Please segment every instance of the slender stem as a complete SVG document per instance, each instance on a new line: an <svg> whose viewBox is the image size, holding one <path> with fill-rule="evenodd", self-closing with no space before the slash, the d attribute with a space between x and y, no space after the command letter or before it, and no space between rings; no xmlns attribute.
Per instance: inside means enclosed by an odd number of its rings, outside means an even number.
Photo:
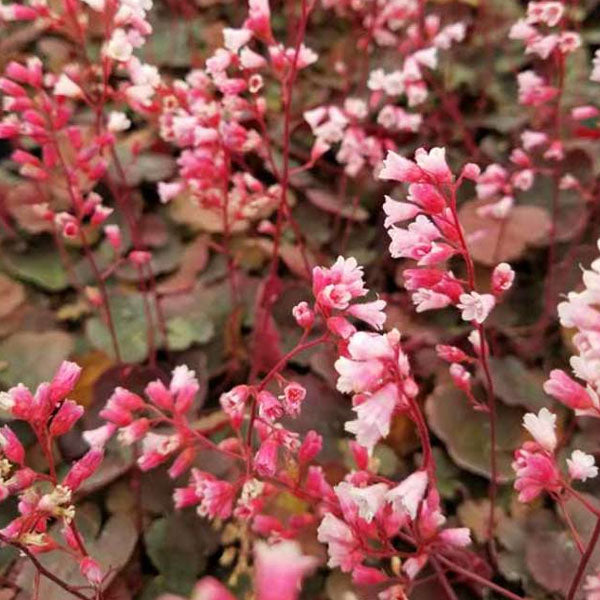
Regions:
<svg viewBox="0 0 600 600"><path fill-rule="evenodd" d="M489 589L494 591L503 596L511 600L524 600L524 598L474 573L458 565L449 559L441 555L437 555L436 558L449 569Z"/></svg>
<svg viewBox="0 0 600 600"><path fill-rule="evenodd" d="M479 355L480 364L484 373L486 384L487 400L490 430L490 481L489 492L490 508L488 520L488 529L489 549L492 561L497 562L494 536L495 524L495 508L497 492L497 458L496 407L495 392L488 359L489 354L489 345L486 340L485 331L483 324L477 324L477 330L479 334L481 347ZM458 216L456 204L456 187L454 184L451 189L450 208L455 227L458 233L459 241L467 268L468 284L471 290L475 290L475 274L473 261L468 248Z"/></svg>
<svg viewBox="0 0 600 600"><path fill-rule="evenodd" d="M585 548L581 539L577 531L569 514L565 505L564 500L561 496L558 496L557 500L560 506L571 534L578 548L579 552L583 555L585 552Z"/></svg>
<svg viewBox="0 0 600 600"><path fill-rule="evenodd" d="M449 582L444 571L435 558L431 558L431 562L437 575L438 579L444 590L447 600L458 600L458 599Z"/></svg>
<svg viewBox="0 0 600 600"><path fill-rule="evenodd" d="M45 577L72 595L82 600L91 600L89 597L82 593L72 586L62 580L44 567L34 554L24 545L11 539L0 533L0 541L15 548L25 555L32 562L38 573Z"/></svg>
<svg viewBox="0 0 600 600"><path fill-rule="evenodd" d="M587 566L595 549L598 539L600 536L600 516L598 518L591 537L585 552L580 561L575 575L570 586L566 599L567 600L573 600L583 577Z"/></svg>

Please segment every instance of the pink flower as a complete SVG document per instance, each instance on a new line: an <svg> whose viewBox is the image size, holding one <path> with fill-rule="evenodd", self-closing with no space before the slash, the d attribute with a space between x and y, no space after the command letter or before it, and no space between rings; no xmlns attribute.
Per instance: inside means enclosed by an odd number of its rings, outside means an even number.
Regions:
<svg viewBox="0 0 600 600"><path fill-rule="evenodd" d="M397 386L393 383L389 383L372 394L360 399L363 400L352 409L357 413L357 419L345 423L345 430L356 435L357 442L366 448L372 453L373 449L380 439L384 438L389 434L392 417L398 398Z"/></svg>
<svg viewBox="0 0 600 600"><path fill-rule="evenodd" d="M146 418L140 418L125 427L121 428L118 433L118 440L124 445L131 445L144 437L150 428L150 421Z"/></svg>
<svg viewBox="0 0 600 600"><path fill-rule="evenodd" d="M254 463L257 473L266 477L273 477L277 470L277 463L279 443L277 441L274 437L271 437L262 443L254 458Z"/></svg>
<svg viewBox="0 0 600 600"><path fill-rule="evenodd" d="M331 568L340 567L342 571L347 572L351 571L354 567L362 562L363 556L358 541L356 540L352 531L348 525L330 513L327 513L323 519L318 529L318 540L322 543L327 544L329 557L328 566Z"/></svg>
<svg viewBox="0 0 600 600"><path fill-rule="evenodd" d="M175 404L174 408L177 413L184 413L191 408L192 403L199 389L199 384L194 371L190 369L185 365L178 365L172 372L172 377L169 388L170 393L175 396Z"/></svg>
<svg viewBox="0 0 600 600"><path fill-rule="evenodd" d="M468 393L471 389L471 375L460 363L454 363L450 365L449 371L453 381L456 387L461 390Z"/></svg>
<svg viewBox="0 0 600 600"><path fill-rule="evenodd" d="M383 168L378 175L378 179L392 180L402 182L416 183L423 179L423 173L416 163L399 155L393 151L389 151L383 164Z"/></svg>
<svg viewBox="0 0 600 600"><path fill-rule="evenodd" d="M236 600L234 596L229 592L225 586L212 576L205 576L197 583L192 594L192 598L199 600Z"/></svg>
<svg viewBox="0 0 600 600"><path fill-rule="evenodd" d="M243 419L245 404L250 392L248 386L244 385L240 385L233 388L228 392L221 395L220 400L221 407L229 417L234 427L239 428Z"/></svg>
<svg viewBox="0 0 600 600"><path fill-rule="evenodd" d="M252 39L252 30L244 29L223 28L224 45L226 49L235 54Z"/></svg>
<svg viewBox="0 0 600 600"><path fill-rule="evenodd" d="M166 204L180 193L183 189L183 184L178 182L158 182L158 192L161 203Z"/></svg>
<svg viewBox="0 0 600 600"><path fill-rule="evenodd" d="M290 382L284 389L283 398L283 402L285 410L289 415L296 417L300 414L302 401L305 399L307 393L305 388L300 384L296 382Z"/></svg>
<svg viewBox="0 0 600 600"><path fill-rule="evenodd" d="M384 300L379 299L371 302L359 304L353 304L348 308L347 312L353 316L364 321L373 327L374 329L381 330L386 319L386 315L384 311L386 304Z"/></svg>
<svg viewBox="0 0 600 600"><path fill-rule="evenodd" d="M152 254L150 252L142 250L132 250L128 256L128 260L133 264L140 267L150 262L152 258Z"/></svg>
<svg viewBox="0 0 600 600"><path fill-rule="evenodd" d="M103 574L99 564L93 559L87 556L81 560L79 564L81 573L92 585L96 586L102 583L103 579Z"/></svg>
<svg viewBox="0 0 600 600"><path fill-rule="evenodd" d="M321 451L323 443L323 438L315 430L310 430L306 435L298 452L298 461L301 463L307 463L313 460L320 451Z"/></svg>
<svg viewBox="0 0 600 600"><path fill-rule="evenodd" d="M519 103L526 105L539 106L554 98L557 94L558 90L551 86L547 85L544 79L536 74L534 71L529 70L519 73L517 77L519 90Z"/></svg>
<svg viewBox="0 0 600 600"><path fill-rule="evenodd" d="M540 446L549 452L554 452L557 442L555 429L556 425L556 415L552 414L548 409L542 408L536 416L534 413L527 413L523 418L523 425L529 432Z"/></svg>
<svg viewBox="0 0 600 600"><path fill-rule="evenodd" d="M435 310L444 308L448 306L452 303L452 299L445 294L439 293L425 288L421 288L412 294L411 299L416 308L415 309L417 313L423 312L429 310Z"/></svg>
<svg viewBox="0 0 600 600"><path fill-rule="evenodd" d="M481 171L480 167L474 163L468 163L464 165L461 174L463 178L475 181L479 178Z"/></svg>
<svg viewBox="0 0 600 600"><path fill-rule="evenodd" d="M352 360L342 356L336 360L334 367L339 376L336 387L341 393L361 393L372 389L379 383L384 372L384 366L381 361L376 359L359 361Z"/></svg>
<svg viewBox="0 0 600 600"><path fill-rule="evenodd" d="M570 458L567 458L567 462L569 474L572 479L580 480L585 482L589 478L595 478L598 474L598 468L595 464L594 456L585 453L580 450L574 450L572 453Z"/></svg>
<svg viewBox="0 0 600 600"><path fill-rule="evenodd" d="M295 319L299 326L305 329L309 329L313 325L314 321L314 312L312 311L307 303L303 301L293 307L292 312Z"/></svg>
<svg viewBox="0 0 600 600"><path fill-rule="evenodd" d="M406 512L413 520L416 518L419 505L422 501L426 492L428 483L428 476L425 470L420 470L413 473L401 482L398 486L387 492L386 499L392 506L394 511L398 513Z"/></svg>
<svg viewBox="0 0 600 600"><path fill-rule="evenodd" d="M545 382L543 387L545 392L558 400L570 408L576 410L587 410L594 407L593 401L586 389L570 377L563 371L559 369L555 369L550 372L550 378Z"/></svg>
<svg viewBox="0 0 600 600"><path fill-rule="evenodd" d="M458 348L454 346L444 345L436 345L436 352L441 359L447 362L453 363L470 362L472 359L464 352Z"/></svg>
<svg viewBox="0 0 600 600"><path fill-rule="evenodd" d="M259 541L254 546L255 569L255 591L257 600L296 600L299 594L303 578L315 569L318 562L315 557L303 555L298 543L293 541L283 541L270 546L264 542Z"/></svg>
<svg viewBox="0 0 600 600"><path fill-rule="evenodd" d="M386 500L386 494L389 488L386 484L380 483L364 487L357 487L345 481L337 485L334 489L343 504L350 505L357 510L359 517L368 523L372 521L385 504Z"/></svg>
<svg viewBox="0 0 600 600"><path fill-rule="evenodd" d="M552 457L541 450L540 446L527 441L523 446L515 452L515 459L512 465L517 477L514 486L519 493L519 502L529 502L539 496L543 491L555 492L561 489L560 474Z"/></svg>
<svg viewBox="0 0 600 600"><path fill-rule="evenodd" d="M493 295L489 294L481 294L474 291L460 295L460 303L456 305L462 312L461 316L464 321L475 321L480 324L484 322L495 305L495 299Z"/></svg>
<svg viewBox="0 0 600 600"><path fill-rule="evenodd" d="M397 223L405 221L413 218L421 212L422 212L420 207L408 202L400 202L393 199L389 196L385 196L385 201L383 205L383 209L386 215L386 218L384 222L384 227L388 228Z"/></svg>
<svg viewBox="0 0 600 600"><path fill-rule="evenodd" d="M193 476L196 488L196 493L201 500L198 509L198 513L202 516L225 519L231 516L235 494L235 489L230 483L220 480L209 474L201 471L195 470Z"/></svg>
<svg viewBox="0 0 600 600"><path fill-rule="evenodd" d="M445 153L445 148L435 147L428 152L422 148L417 149L415 153L415 159L417 164L423 171L429 175L438 183L448 183L452 181L452 174L446 162Z"/></svg>
<svg viewBox="0 0 600 600"><path fill-rule="evenodd" d="M586 594L586 600L600 600L600 576L596 575L589 575L586 579L584 587Z"/></svg>
<svg viewBox="0 0 600 600"><path fill-rule="evenodd" d="M81 374L81 368L75 362L63 361L53 378L50 384L50 394L51 400L55 402L66 397L71 392L72 392Z"/></svg>
<svg viewBox="0 0 600 600"><path fill-rule="evenodd" d="M494 269L492 276L492 291L494 295L499 295L509 290L512 286L514 281L515 275L514 271L508 263L499 263Z"/></svg>
<svg viewBox="0 0 600 600"><path fill-rule="evenodd" d="M24 467L25 455L25 449L17 437L9 426L5 425L0 430L0 447L5 457L11 462Z"/></svg>
<svg viewBox="0 0 600 600"><path fill-rule="evenodd" d="M471 544L471 539L470 530L464 527L462 528L454 528L446 529L440 532L439 537L441 540L451 545L458 547L464 547Z"/></svg>
<svg viewBox="0 0 600 600"><path fill-rule="evenodd" d="M120 229L118 225L106 225L104 228L104 232L109 243L116 252L120 249L122 243L122 239Z"/></svg>
<svg viewBox="0 0 600 600"><path fill-rule="evenodd" d="M345 259L340 256L331 268L317 267L313 268L313 292L318 301L327 308L346 309L352 299L366 295L367 291L364 286L362 267L358 266L356 259L352 257Z"/></svg>
<svg viewBox="0 0 600 600"><path fill-rule="evenodd" d="M432 214L438 214L443 212L446 207L446 199L435 186L429 184L419 183L414 183L409 186L409 190L408 201L413 203L422 208L425 213Z"/></svg>
<svg viewBox="0 0 600 600"><path fill-rule="evenodd" d="M529 130L525 130L521 135L521 140L525 149L525 150L529 151L535 148L543 145L548 142L548 137L546 133Z"/></svg>
<svg viewBox="0 0 600 600"><path fill-rule="evenodd" d="M269 0L249 0L249 14L248 18L244 24L244 27L253 31L256 35L267 39L271 38L270 13Z"/></svg>
<svg viewBox="0 0 600 600"><path fill-rule="evenodd" d="M63 481L63 486L75 492L84 481L93 475L102 462L105 453L100 449L92 448L80 459L72 465Z"/></svg>
<svg viewBox="0 0 600 600"><path fill-rule="evenodd" d="M91 448L102 449L118 428L112 423L107 424L92 430L88 430L83 432L82 436L84 440Z"/></svg>
<svg viewBox="0 0 600 600"><path fill-rule="evenodd" d="M284 411L283 407L276 397L268 391L263 390L258 394L257 398L259 411L259 415L264 419L268 421L273 421L278 419L283 415Z"/></svg>
<svg viewBox="0 0 600 600"><path fill-rule="evenodd" d="M156 467L166 461L180 446L180 441L178 435L171 435L157 434L153 432L148 432L143 439L142 446L142 453L137 461L138 465L142 471L147 471Z"/></svg>
<svg viewBox="0 0 600 600"><path fill-rule="evenodd" d="M74 402L70 400L65 400L53 417L49 429L49 433L53 436L60 436L70 431L73 426L82 416L84 412L84 408L78 405Z"/></svg>

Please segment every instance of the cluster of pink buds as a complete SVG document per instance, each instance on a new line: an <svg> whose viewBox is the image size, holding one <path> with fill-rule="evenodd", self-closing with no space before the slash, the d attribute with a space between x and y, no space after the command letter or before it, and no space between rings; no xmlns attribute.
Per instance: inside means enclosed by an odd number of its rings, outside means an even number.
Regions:
<svg viewBox="0 0 600 600"><path fill-rule="evenodd" d="M465 165L459 177L455 179L446 161L444 148L433 148L428 152L421 148L416 151L414 162L393 152L389 153L378 177L408 184L408 195L405 201L397 201L387 196L383 208L387 216L385 223L391 239L390 250L392 257L416 260L418 268L407 269L403 272L405 288L412 292L412 300L418 312L454 306L460 310L462 319L475 325L469 338L477 355L484 357L487 352L486 344L482 337L482 326L500 297L511 288L515 273L507 263L500 263L494 268L490 283L491 293L478 293L475 288L474 270L464 233L458 219L456 204L456 192L466 178L477 182L480 174L480 168L471 162ZM470 393L470 375L461 363L472 363L473 359L456 347L440 346L438 352L442 358L452 363L450 372L456 385L463 390L475 405L479 406ZM466 265L467 280L460 279L444 265L453 256L461 256ZM397 225L408 220L413 220L406 228Z"/></svg>
<svg viewBox="0 0 600 600"><path fill-rule="evenodd" d="M363 449L357 445L352 448L359 470L352 472L334 488L336 502L327 504L325 515L318 529L318 539L328 545L329 565L351 573L354 582L359 585L388 584L403 590L408 590L412 581L428 562L429 556L436 553L467 556L468 552L464 548L471 543L469 530L465 528L440 529L446 520L440 510L439 495L426 471L419 470L410 475L399 484L386 480L367 469L368 458ZM391 558L398 554L393 545L394 538L416 545L415 551L407 554L396 577L392 579L384 570L363 564L369 559ZM382 599L393 598L389 587L377 597Z"/></svg>
<svg viewBox="0 0 600 600"><path fill-rule="evenodd" d="M539 2L533 1L528 4L526 17L518 20L512 27L509 34L510 39L523 41L526 46L526 54L535 54L543 60L554 58L558 64L558 71L564 71L565 56L581 47L581 38L577 32L564 30L564 16L565 8L562 1L545 1ZM562 91L548 82L546 78L533 70L529 69L518 74L519 102L526 106L542 107L559 95Z"/></svg>
<svg viewBox="0 0 600 600"><path fill-rule="evenodd" d="M536 415L531 413L524 415L523 424L534 439L525 443L515 453L513 468L516 473L515 489L519 492L519 501L530 502L544 492L551 494L562 506L567 498L580 504L598 519L587 554L578 533L568 519L567 523L579 551L586 557L582 563L585 567L591 555L600 531L600 511L572 487L573 482L596 478L599 472L594 456L576 448L566 460L567 474L563 474L559 466L558 454L559 442L556 430L557 416L544 407ZM592 263L591 270L584 270L584 290L578 293L570 291L567 301L560 303L558 309L560 321L563 326L578 329L572 341L579 353L571 358L571 365L577 378L586 383L586 388L560 369L553 370L544 385L544 390L564 405L573 410L577 416L600 417L600 408L598 398L598 368L600 356L598 352L598 331L600 327L600 313L595 306L599 306L600 258ZM600 589L598 575L589 575L584 588L587 600L597 600ZM575 592L584 572L583 566L571 585L571 591Z"/></svg>
<svg viewBox="0 0 600 600"><path fill-rule="evenodd" d="M9 425L5 425L0 431L0 496L3 501L10 496L17 496L19 516L14 519L0 531L0 541L4 544L12 545L32 555L57 550L68 552L79 565L82 573L93 586L101 584L102 576L98 564L88 555L81 537L74 523L75 508L73 504L73 496L83 483L96 471L103 459L103 452L95 447L72 465L61 481L57 479L53 450L54 441L70 431L83 414L83 408L67 398L74 388L79 378L81 369L74 363L64 361L51 381L40 384L33 395L22 383L0 394L0 408L8 413L14 419L26 422L35 434L37 442L47 461L49 472L40 472L27 465L25 449ZM61 534L66 545L62 545L49 534L49 526L57 522L62 524Z"/></svg>
<svg viewBox="0 0 600 600"><path fill-rule="evenodd" d="M363 585L389 583L388 588L378 596L383 599L396 597L410 587L410 583L427 562L431 552L449 553L464 552L463 548L470 543L470 532L464 528L440 530L445 520L440 511L439 496L435 486L433 461L423 417L415 400L419 390L411 375L408 360L400 345L400 335L395 329L385 334L357 331L345 316L331 314L332 309L344 311L380 329L385 318L383 301L370 302L375 318L358 313L352 308L368 306L364 304L350 305L351 300L366 294L361 271L354 259L339 259L331 269L316 268L313 273L313 289L316 300L314 310L304 306L294 309L299 322L313 323L313 311L323 318L331 334L339 338L338 347L340 355L334 366L338 373L337 390L353 394L353 408L357 415L356 420L346 423L346 430L356 435L356 442L349 443L357 469L331 490L326 483L328 492L321 496L328 501L323 506L325 514L318 531L319 540L328 545L329 565L351 573L356 584ZM424 466L398 484L377 475L370 457L376 444L388 435L393 415L402 412L414 420L423 436ZM393 541L397 536L414 544L416 549L404 562L394 581L383 570L363 564L369 559L395 556ZM376 547L383 549L375 554L372 549Z"/></svg>
<svg viewBox="0 0 600 600"><path fill-rule="evenodd" d="M547 409L543 407L537 415L530 413L526 414L523 419L523 425L533 437L534 441L525 442L522 447L515 451L515 460L512 466L516 473L515 489L519 492L519 500L523 502L529 502L536 498L544 491L556 495L569 489L569 483L565 481L558 467L556 453L557 446L556 425L556 416ZM577 480L585 481L598 475L598 469L595 465L594 457L579 450L574 450L567 460L568 472L571 481Z"/></svg>
<svg viewBox="0 0 600 600"><path fill-rule="evenodd" d="M489 164L477 179L476 188L477 195L480 200L489 202L478 207L477 212L479 216L500 220L504 220L510 216L515 205L517 194L531 189L538 174L547 175L552 172L543 166L539 166L543 159L553 161L561 161L564 157L563 144L558 140L551 141L549 134L540 131L526 130L521 133L521 146L513 149L510 155L510 166L506 167L496 163ZM579 183L572 175L566 174L559 180L559 187L563 190L579 188Z"/></svg>
<svg viewBox="0 0 600 600"><path fill-rule="evenodd" d="M591 263L591 268L583 271L584 289L580 292L569 292L567 300L557 305L560 322L564 327L575 328L577 332L572 339L573 344L577 350L577 355L572 357L570 361L573 372L583 385L575 380L561 369L551 371L549 380L543 385L546 392L571 409L579 416L600 417L600 402L599 398L600 388L600 312L598 308L600 304L600 258Z"/></svg>
<svg viewBox="0 0 600 600"><path fill-rule="evenodd" d="M270 22L270 10L268 1L252 0L249 4L248 18L240 29L225 28L223 32L224 45L206 60L204 69L191 71L184 81L176 80L163 94L160 121L162 137L182 149L178 159L179 177L177 181L159 184L159 196L164 203L185 191L203 207L218 210L223 216L225 230L242 220L256 220L266 217L281 201L281 185L267 186L256 178L247 165L246 156L254 154L267 162L275 175L280 174L273 160L266 137L266 101L260 94L264 84L264 77L270 76L282 83L317 60L317 55L303 44L296 49L282 47L273 37Z"/></svg>
<svg viewBox="0 0 600 600"><path fill-rule="evenodd" d="M562 24L565 8L562 1L530 1L527 7L527 16L517 21L512 27L509 35L510 39L522 40L526 47L526 54L534 54L545 60L551 57L556 52L565 55L573 52L581 46L581 39L579 34L574 31L565 30Z"/></svg>
<svg viewBox="0 0 600 600"><path fill-rule="evenodd" d="M113 211L104 205L102 197L91 190L106 172L107 162L103 156L104 151L114 143L114 136L107 132L96 134L79 126L69 125L72 110L68 103L62 76L57 81L52 75L44 76L40 61L32 59L25 64L11 62L7 65L4 77L0 78L0 88L4 94L3 109L8 114L0 123L0 138L11 139L28 138L41 148L41 158L24 149L16 149L10 158L17 164L21 175L38 182L47 181L55 172L65 179L71 204L70 211L54 212L49 204L51 197L40 196L39 211L42 216L55 224L58 231L68 238L79 238L84 224L100 227Z"/></svg>
<svg viewBox="0 0 600 600"><path fill-rule="evenodd" d="M224 519L234 516L254 521L255 530L267 536L277 533L279 537L290 537L307 523L304 517L293 518L286 528L274 518L259 515L266 499L278 490L268 482L274 478L292 489L301 484L284 467L296 462L304 472L321 448L322 440L316 432L310 431L301 442L298 434L286 429L278 422L284 415L296 417L307 391L297 382L287 382L277 373L277 380L283 391L279 398L261 386L239 385L221 396L221 404L236 435L215 445L204 432L194 428L190 420L193 400L199 388L194 372L182 365L175 369L168 387L159 380L149 383L144 391L147 399L122 388L117 388L100 414L108 424L84 434L91 447L102 447L116 431L120 443L128 445L141 441L142 452L138 460L139 467L146 472L172 459L168 474L175 479L191 469L189 486L174 490L175 507L196 506L200 516ZM194 467L195 460L202 449L219 453L242 466L247 466L247 471L240 469L235 481L222 479ZM239 434L245 420L249 432L256 434L259 443L256 452L252 446L252 438L245 444ZM321 486L322 476L319 471L312 474L313 486ZM311 489L311 484L305 483L302 489Z"/></svg>
<svg viewBox="0 0 600 600"><path fill-rule="evenodd" d="M367 164L373 169L379 165L387 150L395 147L394 136L400 133L416 134L424 118L418 113L410 112L396 103L405 95L409 107L420 105L427 99L428 91L424 69L435 70L438 65L438 50L447 49L454 43L464 40L466 29L464 23L455 23L442 27L438 15L425 16L423 31L416 25L421 7L416 3L407 3L402 1L382 4L350 3L347 7L342 3L336 3L336 9L351 9L363 15L363 25L368 33L363 43L368 44L371 36L378 44L396 46L405 59L401 69L388 73L381 68L370 71L367 86L371 93L368 102L358 97L348 97L341 107L333 105L320 106L305 112L304 116L316 139L311 154L313 161L326 152L334 145L340 144L335 159L343 165L347 176L356 177ZM397 32L405 28L406 38L401 42ZM341 64L339 69L341 76L345 74L345 68Z"/></svg>
<svg viewBox="0 0 600 600"><path fill-rule="evenodd" d="M435 70L438 65L438 49L449 49L453 43L462 41L465 36L466 28L464 23L456 23L441 27L439 16L432 15L425 18L423 31L413 22L407 30L408 38L402 45L401 49L405 58L401 69L387 73L382 69L377 69L371 72L368 81L368 88L374 94L371 100L372 104L383 97L394 98L405 96L409 106L414 107L420 105L427 99L428 91L424 69Z"/></svg>
<svg viewBox="0 0 600 600"><path fill-rule="evenodd" d="M147 12L152 8L153 0L120 0L113 2L106 0L84 0L94 12L103 13L108 22L111 23L110 33L102 50L103 57L122 63L131 60L134 49L143 46L146 37L152 32L152 28L147 19Z"/></svg>
<svg viewBox="0 0 600 600"><path fill-rule="evenodd" d="M311 154L311 159L314 161L326 152L335 144L341 144L335 158L344 165L346 174L352 177L356 177L366 164L373 167L381 162L385 149L394 143L387 137L393 130L415 132L421 121L420 115L408 113L399 107L388 106L379 113L378 122L383 126L383 131L376 131L370 134L368 124L369 110L366 102L359 98L348 98L341 109L334 105L318 107L305 112L304 117L316 139Z"/></svg>

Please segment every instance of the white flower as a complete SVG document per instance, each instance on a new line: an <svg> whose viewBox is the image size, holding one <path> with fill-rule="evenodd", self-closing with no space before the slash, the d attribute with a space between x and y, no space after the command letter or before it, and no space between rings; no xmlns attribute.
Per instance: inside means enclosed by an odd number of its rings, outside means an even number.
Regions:
<svg viewBox="0 0 600 600"><path fill-rule="evenodd" d="M132 57L133 47L129 40L126 31L120 28L114 29L114 31L110 39L105 48L105 55L117 61L124 62L128 61Z"/></svg>
<svg viewBox="0 0 600 600"><path fill-rule="evenodd" d="M107 126L108 130L114 133L124 131L128 129L131 125L131 122L128 118L124 112L116 111L111 111L109 114Z"/></svg>
<svg viewBox="0 0 600 600"><path fill-rule="evenodd" d="M357 507L359 516L369 524L378 512L385 504L385 496L388 490L388 486L383 483L376 484L362 488L356 487L347 482L342 482L334 488L341 500L345 497L349 498Z"/></svg>
<svg viewBox="0 0 600 600"><path fill-rule="evenodd" d="M71 79L65 74L62 74L58 79L55 84L54 88L54 92L56 95L68 97L72 98L76 98L81 97L82 91L80 87Z"/></svg>
<svg viewBox="0 0 600 600"><path fill-rule="evenodd" d="M230 51L237 54L237 52L251 40L252 36L252 31L246 29L223 28L224 44L225 48Z"/></svg>
<svg viewBox="0 0 600 600"><path fill-rule="evenodd" d="M554 451L556 447L557 441L555 430L556 424L556 416L547 409L543 407L536 416L534 413L527 413L523 418L523 425L540 445L546 450L550 452Z"/></svg>
<svg viewBox="0 0 600 600"><path fill-rule="evenodd" d="M595 460L594 456L587 454L580 450L574 450L571 455L571 457L566 460L571 478L585 481L589 478L595 478L598 474L598 468L595 464Z"/></svg>
<svg viewBox="0 0 600 600"><path fill-rule="evenodd" d="M105 0L82 0L82 1L95 11L101 12L104 10L105 6Z"/></svg>
<svg viewBox="0 0 600 600"><path fill-rule="evenodd" d="M412 520L416 518L417 512L419 505L423 499L427 488L428 480L427 472L423 470L419 470L412 474L385 495L387 500L392 505L395 512L407 511Z"/></svg>
<svg viewBox="0 0 600 600"><path fill-rule="evenodd" d="M457 306L462 312L461 316L464 321L475 321L480 324L484 322L495 305L495 299L493 295L489 294L480 294L474 291L468 294L461 294L459 298L460 302Z"/></svg>
<svg viewBox="0 0 600 600"><path fill-rule="evenodd" d="M0 392L0 409L5 411L10 412L14 406L15 402L11 394L7 392Z"/></svg>

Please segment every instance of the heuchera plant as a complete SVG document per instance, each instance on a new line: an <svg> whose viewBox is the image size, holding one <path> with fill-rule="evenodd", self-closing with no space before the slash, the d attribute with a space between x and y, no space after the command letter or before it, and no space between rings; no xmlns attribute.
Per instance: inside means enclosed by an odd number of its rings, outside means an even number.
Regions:
<svg viewBox="0 0 600 600"><path fill-rule="evenodd" d="M19 553L6 561L6 598L74 597L86 600L132 597L199 600L328 598L398 600L413 598L600 599L600 503L597 498L597 419L600 415L600 260L596 250L599 184L592 157L599 113L589 89L600 80L600 49L591 57L594 17L575 1L501 2L428 2L424 0L252 0L242 3L197 0L29 0L0 6L2 65L0 138L8 167L0 167L0 242L6 254L0 275L0 405L5 423L0 429L0 544ZM121 562L114 557L126 534L104 552L101 525L120 509L132 527L131 550ZM166 46L178 46L177 34L160 32L173 16L205 37L198 55L190 34L188 60L168 59ZM168 485L169 506L149 510L147 499L161 496ZM557 351L562 339L572 355L568 374ZM580 286L573 278L574 263L590 263ZM30 283L31 312L24 311L25 290L15 279ZM112 492L101 511L96 493L109 485ZM476 71L463 66L486 55ZM219 554L197 530L225 549Z"/></svg>

